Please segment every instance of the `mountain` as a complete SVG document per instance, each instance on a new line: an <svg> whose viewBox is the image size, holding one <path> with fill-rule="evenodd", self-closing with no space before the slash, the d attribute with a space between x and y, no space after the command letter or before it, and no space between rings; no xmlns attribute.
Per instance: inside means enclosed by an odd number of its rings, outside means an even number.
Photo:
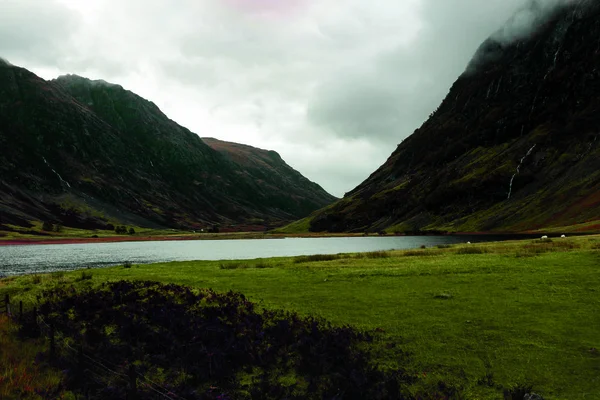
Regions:
<svg viewBox="0 0 600 400"><path fill-rule="evenodd" d="M579 224L600 219L600 63L600 8L596 1L579 1L569 2L537 20L534 31L525 38L506 43L497 34L483 43L467 69L454 84L440 106L421 127L399 145L386 162L365 181L333 205L314 214L310 223L311 231L380 231L401 232L423 230L464 231L517 231ZM530 7L540 6L535 0Z"/></svg>
<svg viewBox="0 0 600 400"><path fill-rule="evenodd" d="M247 172L245 162L226 156L210 147L195 134L171 120L154 104L117 85L70 75L48 82L26 70L0 61L0 207L0 224L28 226L30 220L48 220L68 226L92 228L103 228L111 221L149 227L204 227L219 224L223 225L270 226L302 217L334 200L332 196L294 171L280 159L263 170L258 163L251 174ZM271 174L291 177L287 179L274 178L272 186L255 181L260 174L266 177Z"/></svg>
<svg viewBox="0 0 600 400"><path fill-rule="evenodd" d="M223 141L213 138L202 138L203 142L220 153L231 162L239 165L237 173L255 186L255 191L260 194L262 202L273 205L284 210L296 210L300 214L307 215L314 211L316 206L323 207L334 202L337 198L328 194L317 184L309 180L286 163L277 152L265 150L246 145Z"/></svg>

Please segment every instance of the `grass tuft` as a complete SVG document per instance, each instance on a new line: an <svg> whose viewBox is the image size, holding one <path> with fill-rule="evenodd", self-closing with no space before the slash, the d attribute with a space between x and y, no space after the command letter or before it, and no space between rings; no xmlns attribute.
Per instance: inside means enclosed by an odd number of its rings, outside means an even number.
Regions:
<svg viewBox="0 0 600 400"><path fill-rule="evenodd" d="M53 280L57 280L60 281L64 280L65 274L65 272L63 271L55 271L50 274L50 276Z"/></svg>
<svg viewBox="0 0 600 400"><path fill-rule="evenodd" d="M386 251L371 251L373 252L368 252L364 253L365 258L372 259L389 258L392 256L390 252Z"/></svg>
<svg viewBox="0 0 600 400"><path fill-rule="evenodd" d="M484 247L476 246L469 246L467 247L463 247L459 248L456 252L458 254L484 254L488 252Z"/></svg>
<svg viewBox="0 0 600 400"><path fill-rule="evenodd" d="M228 262L226 263L222 263L219 265L219 269L224 270L245 269L249 268L249 264L245 262Z"/></svg>
<svg viewBox="0 0 600 400"><path fill-rule="evenodd" d="M31 339L23 341L18 339L18 326L5 316L0 314L0 399L30 399L61 398L60 393L62 374L59 370L54 370L41 363L35 361L38 354L46 349L45 339Z"/></svg>
<svg viewBox="0 0 600 400"><path fill-rule="evenodd" d="M92 272L81 271L80 277L76 278L76 281L80 281L91 280L93 276Z"/></svg>
<svg viewBox="0 0 600 400"><path fill-rule="evenodd" d="M294 263L307 263L312 262L331 261L339 259L340 257L339 255L331 254L316 254L318 255L300 256L294 258Z"/></svg>
<svg viewBox="0 0 600 400"><path fill-rule="evenodd" d="M438 254L439 253L431 251L415 250L407 250L402 253L403 256L410 257L430 256L434 256Z"/></svg>

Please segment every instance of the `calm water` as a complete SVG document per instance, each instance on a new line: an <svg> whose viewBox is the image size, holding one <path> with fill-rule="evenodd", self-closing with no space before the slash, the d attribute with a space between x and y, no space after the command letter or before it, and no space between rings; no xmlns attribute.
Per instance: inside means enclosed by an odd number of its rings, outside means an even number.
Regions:
<svg viewBox="0 0 600 400"><path fill-rule="evenodd" d="M175 261L237 259L248 259L272 257L373 251L382 250L418 248L422 245L431 246L456 243L494 241L517 238L513 236L420 236L399 237L307 238L265 239L251 240L208 240L108 243L86 244L36 245L0 246L0 275L15 275L121 264L127 260L135 264Z"/></svg>

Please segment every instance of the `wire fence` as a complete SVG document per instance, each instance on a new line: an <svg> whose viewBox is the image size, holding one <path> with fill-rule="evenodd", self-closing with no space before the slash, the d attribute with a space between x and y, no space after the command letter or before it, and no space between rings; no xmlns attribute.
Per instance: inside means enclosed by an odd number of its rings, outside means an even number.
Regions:
<svg viewBox="0 0 600 400"><path fill-rule="evenodd" d="M31 310L31 320L26 321L23 312L23 302L19 302L18 313L11 312L11 304L9 295L5 295L4 299L0 299L0 314L4 313L9 316L9 319L22 325L31 321L39 329L39 333L47 339L50 362L55 362L59 360L66 361L71 365L76 366L74 374L85 383L83 387L85 399L89 394L87 388L93 386L105 388L119 386L127 388L127 399L138 399L143 392L145 399L150 393L157 398L173 400L187 400L183 397L178 395L136 370L136 366L132 362L125 365L118 365L102 357L86 352L83 341L80 342L56 329L52 323L45 320L43 316L39 315L35 306Z"/></svg>

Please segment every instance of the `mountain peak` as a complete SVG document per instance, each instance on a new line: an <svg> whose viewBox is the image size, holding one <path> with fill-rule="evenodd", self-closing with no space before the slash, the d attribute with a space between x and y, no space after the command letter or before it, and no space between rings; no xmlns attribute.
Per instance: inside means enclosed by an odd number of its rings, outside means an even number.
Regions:
<svg viewBox="0 0 600 400"><path fill-rule="evenodd" d="M541 14L544 20L525 36L515 41L501 41L494 35L484 43L470 65L472 70L460 76L440 106L422 126L402 142L383 165L342 200L312 218L311 231L380 231L448 230L453 231L525 230L577 224L600 219L600 113L600 98L596 95L600 89L600 50L597 43L600 32L600 7L595 1L555 1L550 14ZM538 9L542 1L531 2Z"/></svg>

